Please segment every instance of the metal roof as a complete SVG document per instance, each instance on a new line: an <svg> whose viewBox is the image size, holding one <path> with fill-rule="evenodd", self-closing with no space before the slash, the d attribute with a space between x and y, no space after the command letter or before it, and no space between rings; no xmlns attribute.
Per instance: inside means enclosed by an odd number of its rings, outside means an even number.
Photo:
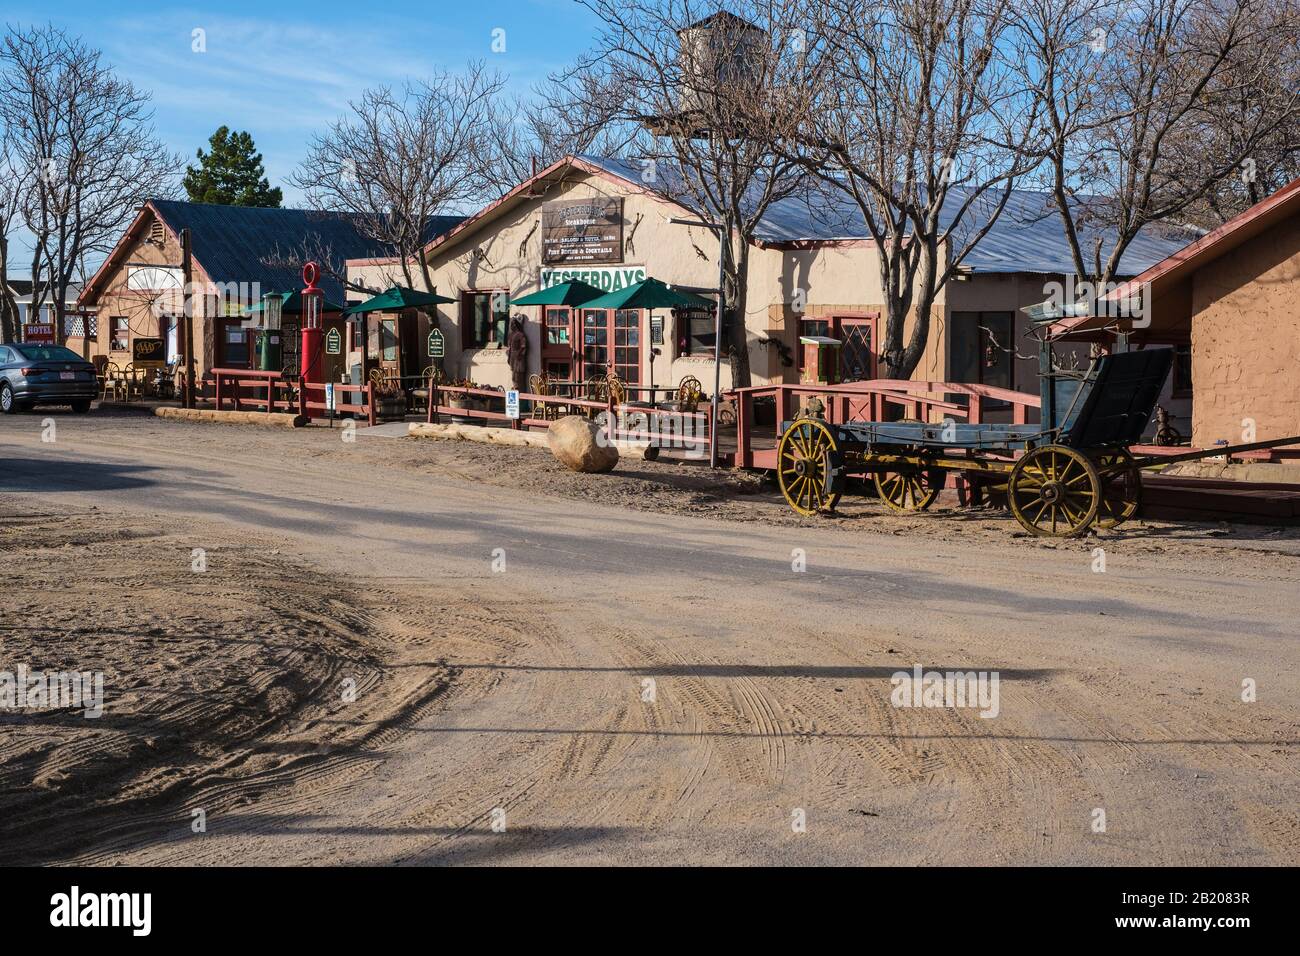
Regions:
<svg viewBox="0 0 1300 956"><path fill-rule="evenodd" d="M962 262L971 272L989 274L1023 273L1074 274L1074 265L1064 230L1051 193L1015 189L999 219ZM857 204L841 192L822 185L810 185L771 204L761 220L754 236L761 242L777 244L863 240L870 239ZM699 213L678 170L661 160L653 164L583 155L580 159L641 188L649 189ZM1127 248L1117 271L1120 276L1137 275L1199 237L1201 232L1188 226L1147 227ZM1103 256L1114 245L1106 231L1086 226L1080 229L1081 246L1090 254L1098 237L1102 237ZM992 199L977 199L955 239L961 243L961 229L981 226L980 203L991 205ZM945 204L946 225L950 224L965 195L961 187L953 187L953 201Z"/></svg>
<svg viewBox="0 0 1300 956"><path fill-rule="evenodd" d="M286 291L302 287L301 270L265 261L300 256L304 247L328 249L341 271L344 260L390 255L390 250L362 234L358 228L358 216L320 211L216 205L169 200L150 201L171 230L191 229L192 255L213 282L259 282L264 291ZM324 270L318 283L328 300L341 301L346 297L342 283ZM457 225L462 216L433 217L426 234L431 238Z"/></svg>

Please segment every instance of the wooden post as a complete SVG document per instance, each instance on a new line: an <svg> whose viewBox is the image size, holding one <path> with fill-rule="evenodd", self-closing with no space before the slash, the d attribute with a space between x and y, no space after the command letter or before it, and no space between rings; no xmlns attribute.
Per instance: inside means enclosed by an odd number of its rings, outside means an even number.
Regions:
<svg viewBox="0 0 1300 956"><path fill-rule="evenodd" d="M181 262L182 280L182 299L181 320L183 329L182 336L183 367L184 371L182 401L182 406L188 409L195 408L194 376L193 314L191 234L189 228L183 228L180 234L182 258Z"/></svg>
<svg viewBox="0 0 1300 956"><path fill-rule="evenodd" d="M366 387L368 424L373 427L377 424L377 420L375 402L374 381L368 381Z"/></svg>

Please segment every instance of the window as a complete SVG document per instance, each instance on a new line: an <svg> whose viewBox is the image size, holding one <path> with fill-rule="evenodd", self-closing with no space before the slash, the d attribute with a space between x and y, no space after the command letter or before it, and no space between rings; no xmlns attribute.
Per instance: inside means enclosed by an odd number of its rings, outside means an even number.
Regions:
<svg viewBox="0 0 1300 956"><path fill-rule="evenodd" d="M570 327L569 310L565 308L548 308L545 312L546 345L557 346L565 346L569 345Z"/></svg>
<svg viewBox="0 0 1300 956"><path fill-rule="evenodd" d="M829 319L799 319L799 338L810 336L823 337L832 337L831 323ZM802 342L796 342L796 349L798 357L797 367L801 373L805 370L806 362L805 350Z"/></svg>
<svg viewBox="0 0 1300 956"><path fill-rule="evenodd" d="M674 310L676 320L677 350L679 356L686 355L712 357L714 353L716 318L716 308L702 307L693 307Z"/></svg>
<svg viewBox="0 0 1300 956"><path fill-rule="evenodd" d="M1192 354L1190 344L1175 346L1172 374L1172 394L1176 397L1185 398L1191 396L1193 391L1192 368Z"/></svg>
<svg viewBox="0 0 1300 956"><path fill-rule="evenodd" d="M398 342L397 323L395 319L385 319L380 321L379 336L380 353L382 361L389 362L396 362L398 357Z"/></svg>
<svg viewBox="0 0 1300 956"><path fill-rule="evenodd" d="M111 326L111 337L110 350L115 351L126 351L129 346L129 327L128 316L114 316L110 318Z"/></svg>
<svg viewBox="0 0 1300 956"><path fill-rule="evenodd" d="M614 315L614 372L626 383L636 384L640 382L640 310L618 310Z"/></svg>
<svg viewBox="0 0 1300 956"><path fill-rule="evenodd" d="M504 292L466 293L462 299L462 348L482 348L494 343L502 347L506 339L509 315L509 295Z"/></svg>

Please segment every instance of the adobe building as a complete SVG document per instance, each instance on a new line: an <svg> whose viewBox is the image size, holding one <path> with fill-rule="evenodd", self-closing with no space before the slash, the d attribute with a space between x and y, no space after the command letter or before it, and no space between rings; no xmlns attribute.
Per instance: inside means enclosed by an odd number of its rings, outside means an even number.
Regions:
<svg viewBox="0 0 1300 956"><path fill-rule="evenodd" d="M530 370L564 380L586 380L611 366L627 383L670 385L692 375L713 389L713 309L618 312L542 306L511 308L510 301L573 278L612 291L648 277L717 300L719 241L672 185L660 162L652 174L636 162L572 155L543 170L429 244L424 252L437 293L456 300L435 313L384 317L383 346L372 329L368 347L411 356L402 372L418 371L433 363L425 348L434 323L443 332L445 375L491 387L509 387L510 375L504 343L510 316L525 316ZM774 204L759 224L749 262L746 334L753 385L800 381L800 336L829 336L841 341L841 381L878 378L882 302L876 253L855 209L813 208L805 198L788 198ZM1023 337L1032 324L1021 310L1044 299L1047 284L1073 268L1062 231L1045 193L1021 192L1014 195L1002 217L966 260L959 280L948 284L935 304L928 346L914 379L986 383L1037 395L1037 346ZM380 290L402 281L396 260L371 258L348 262L349 283ZM1137 274L1187 241L1141 236L1124 257L1125 275ZM723 361L722 388L731 387L728 364ZM993 330L997 348L982 329Z"/></svg>
<svg viewBox="0 0 1300 956"><path fill-rule="evenodd" d="M1170 343L1178 349L1172 381L1190 408L1190 441L1194 447L1210 448L1217 443L1236 444L1300 435L1300 180L1296 180L1266 199L1142 272L1108 297L1117 300L1143 296L1150 326L1130 331L1130 344ZM1097 320L1081 319L1062 321L1061 326L1084 328ZM1189 430L1180 423L1176 425L1186 437Z"/></svg>
<svg viewBox="0 0 1300 956"><path fill-rule="evenodd" d="M97 330L83 355L103 356L122 367L132 361L132 343L138 338L163 339L167 362L178 361L181 347L176 305L182 285L181 230L191 230L191 273L194 290L192 331L199 378L212 368L256 368L252 331L242 311L268 293L302 289L301 260L326 259L319 284L327 302L342 304L345 298L341 276L345 259L378 254L383 247L362 233L355 217L317 211L229 206L152 199L144 204L129 228L80 295L78 308L97 310ZM292 334L295 320L285 316L284 364L296 364L297 335ZM430 235L461 221L449 216L432 225ZM81 352L84 341L75 337L68 340L69 347Z"/></svg>

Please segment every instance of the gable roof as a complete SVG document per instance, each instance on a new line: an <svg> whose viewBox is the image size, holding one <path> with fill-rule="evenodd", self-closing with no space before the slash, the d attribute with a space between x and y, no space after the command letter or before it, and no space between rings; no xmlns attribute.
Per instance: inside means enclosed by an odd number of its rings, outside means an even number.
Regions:
<svg viewBox="0 0 1300 956"><path fill-rule="evenodd" d="M1014 190L998 220L963 261L963 268L977 274L1009 274L1016 273L1073 274L1074 268L1071 252L1050 193L1028 190ZM543 195L539 188L560 181L572 171L616 182L622 188L651 195L697 216L702 215L690 198L680 174L670 163L657 162L653 181L645 182L646 165L633 160L580 155L565 157L511 189L507 194L438 236L425 247L425 255L500 216L518 204ZM858 208L847 195L824 186L813 185L769 204L754 233L760 247L797 248L872 241ZM1144 230L1124 252L1118 275L1133 276L1168 256L1202 234L1191 227L1167 226ZM1103 254L1110 248L1103 230L1085 225L1080 228L1080 240L1089 251L1101 237ZM959 202L947 203L944 213L949 225ZM955 199L961 199L961 189L955 189Z"/></svg>
<svg viewBox="0 0 1300 956"><path fill-rule="evenodd" d="M296 290L302 286L301 269L278 260L300 257L304 250L324 249L340 263L353 258L385 255L386 247L362 234L359 215L307 210L233 206L150 199L115 250L88 285L82 298L93 299L102 280L127 246L126 240L139 229L147 210L152 210L176 237L185 228L190 229L193 260L212 282L258 282L264 292ZM343 283L323 270L318 284L328 300L343 301ZM461 216L433 217L425 230L430 238L460 223Z"/></svg>

